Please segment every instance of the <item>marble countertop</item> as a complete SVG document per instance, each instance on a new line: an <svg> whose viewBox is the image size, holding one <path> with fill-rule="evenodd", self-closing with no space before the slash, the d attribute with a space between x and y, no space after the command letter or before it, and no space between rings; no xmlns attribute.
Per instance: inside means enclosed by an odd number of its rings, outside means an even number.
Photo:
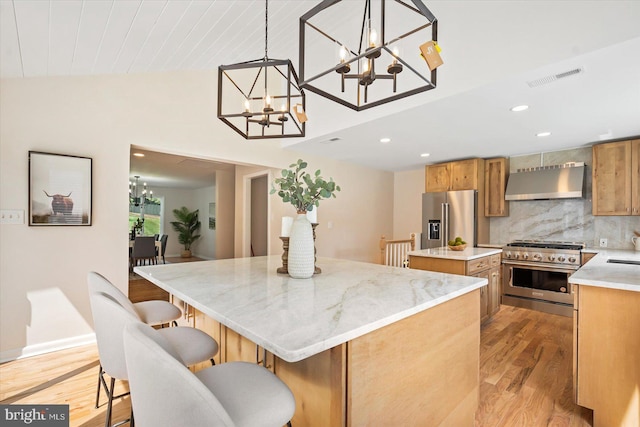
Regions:
<svg viewBox="0 0 640 427"><path fill-rule="evenodd" d="M308 279L296 279L276 273L276 268L281 266L281 256L271 256L134 267L136 273L286 361L296 362L477 289L488 284L485 279L336 259L318 258L317 263L323 272Z"/></svg>
<svg viewBox="0 0 640 427"><path fill-rule="evenodd" d="M640 292L640 264L636 265L613 263L607 262L611 259L633 261L640 263L640 252L631 250L608 250L600 248L597 254L587 263L569 277L569 282L573 284L594 286L633 291Z"/></svg>
<svg viewBox="0 0 640 427"><path fill-rule="evenodd" d="M501 253L503 249L497 248L468 247L462 251L456 251L452 250L447 247L440 247L438 248L425 249L408 252L408 255L414 256L438 258L442 258L466 261Z"/></svg>

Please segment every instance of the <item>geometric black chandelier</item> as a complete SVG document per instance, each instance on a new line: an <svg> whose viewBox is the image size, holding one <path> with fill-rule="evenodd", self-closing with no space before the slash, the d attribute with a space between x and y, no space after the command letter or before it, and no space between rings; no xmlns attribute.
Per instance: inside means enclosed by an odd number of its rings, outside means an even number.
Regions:
<svg viewBox="0 0 640 427"><path fill-rule="evenodd" d="M221 65L218 69L218 94L217 105L219 118L246 139L301 137L305 136L305 123L307 119L305 112L306 105L304 91L299 87L298 77L290 60L272 59L268 57L268 1L265 1L265 49L263 58L231 65Z"/></svg>
<svg viewBox="0 0 640 427"><path fill-rule="evenodd" d="M148 202L147 195L147 184L145 181L143 184L143 188L144 189L140 190L138 183L140 176L134 176L134 180L129 182L129 203L137 207L141 205L143 206ZM153 198L153 192L149 190L149 198Z"/></svg>
<svg viewBox="0 0 640 427"><path fill-rule="evenodd" d="M357 111L366 109L436 88L437 67L442 64L437 43L437 19L420 0L373 0L355 1L325 0L300 17L299 50L300 86Z"/></svg>

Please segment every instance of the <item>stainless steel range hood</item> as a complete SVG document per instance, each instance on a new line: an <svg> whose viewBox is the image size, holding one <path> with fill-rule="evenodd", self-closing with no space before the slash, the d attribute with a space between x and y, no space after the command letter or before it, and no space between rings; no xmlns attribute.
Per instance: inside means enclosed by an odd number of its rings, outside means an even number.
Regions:
<svg viewBox="0 0 640 427"><path fill-rule="evenodd" d="M548 166L524 169L519 169L516 173L512 173L509 178L505 195L505 200L530 200L553 199L580 198L584 198L584 188L585 164L581 162L579 163L568 163L561 165Z"/></svg>

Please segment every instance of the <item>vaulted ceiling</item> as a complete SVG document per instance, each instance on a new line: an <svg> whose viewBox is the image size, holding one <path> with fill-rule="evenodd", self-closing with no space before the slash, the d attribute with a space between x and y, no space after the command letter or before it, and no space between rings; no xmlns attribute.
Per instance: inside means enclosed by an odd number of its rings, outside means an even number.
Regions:
<svg viewBox="0 0 640 427"><path fill-rule="evenodd" d="M586 145L595 142L640 134L640 1L481 1L424 1L439 21L439 36L444 64L439 70L437 89L358 113L313 94L307 94L309 120L306 139L282 141L286 149L332 157L386 170L404 170L439 161L476 156L517 155ZM219 0L0 0L0 74L3 78L138 73L180 70L210 70L214 79L217 66L263 57L265 2L258 0L225 1ZM299 17L319 2L307 0L270 0L269 5L269 57L290 59L298 67L298 35ZM332 19L337 27L361 25L344 10L361 11L362 0L344 0L345 8ZM580 73L536 86L528 83L578 69ZM531 107L523 113L511 113L509 108L522 103ZM541 131L551 131L549 138L535 137ZM392 140L384 145L378 141L385 136Z"/></svg>

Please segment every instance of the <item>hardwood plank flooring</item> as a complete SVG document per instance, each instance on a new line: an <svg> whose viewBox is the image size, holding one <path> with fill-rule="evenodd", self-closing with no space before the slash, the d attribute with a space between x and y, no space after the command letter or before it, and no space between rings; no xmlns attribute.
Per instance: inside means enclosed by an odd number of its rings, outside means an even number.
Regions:
<svg viewBox="0 0 640 427"><path fill-rule="evenodd" d="M542 426L565 427L587 427L592 425L592 414L590 410L574 405L572 396L572 319L514 307L502 306L500 311L482 327L480 357L480 402L476 417L476 427L535 427ZM95 344L0 364L0 404L40 403L70 404L70 426L97 427L104 425L105 403L98 409L94 408L99 359ZM129 398L123 398L115 404L114 422L128 418L130 407ZM117 393L126 390L126 383L117 381ZM100 402L105 402L104 393Z"/></svg>
<svg viewBox="0 0 640 427"><path fill-rule="evenodd" d="M572 366L572 344L573 324L571 318L503 305L500 311L489 321L483 325L481 332L480 367L480 401L476 416L476 427L511 427L515 426L532 427L544 426L565 427L586 427L592 425L592 411L576 405L573 401Z"/></svg>

